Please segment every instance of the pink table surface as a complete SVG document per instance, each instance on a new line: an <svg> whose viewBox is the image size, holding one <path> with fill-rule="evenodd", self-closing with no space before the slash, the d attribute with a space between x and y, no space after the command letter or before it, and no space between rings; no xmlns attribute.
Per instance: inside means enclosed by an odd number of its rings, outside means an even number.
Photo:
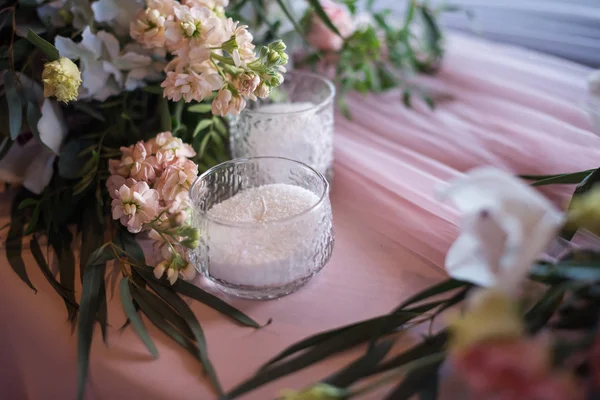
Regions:
<svg viewBox="0 0 600 400"><path fill-rule="evenodd" d="M407 296L445 277L442 258L458 232L456 211L435 199L436 188L475 166L491 164L516 173L539 174L569 172L596 167L600 158L600 139L593 134L581 106L585 99L587 68L530 52L452 34L442 70L437 77L422 79L440 99L435 112L419 102L410 110L403 107L401 95L397 90L379 96L349 96L353 118L351 122L338 115L336 125L335 175L332 190L336 243L333 258L326 268L303 289L283 299L265 302L228 300L262 323L273 317L273 323L260 331L239 327L212 310L194 302L190 304L205 329L211 358L226 390L250 376L265 361L291 343L316 332L388 312ZM19 280L3 258L0 270L0 392L5 399L74 399L76 380L76 339L71 333L64 305L35 267L29 269L32 282L40 290L36 295ZM109 303L109 346L103 345L97 328L92 350L87 399L210 399L215 398L197 362L146 321L147 326L159 349L160 360L153 360L132 330L117 331L125 319L117 292ZM332 372L360 355L360 348L283 379L242 397L248 399L272 399L284 388L300 388ZM543 190L554 200L564 205L571 186ZM25 263L34 267L33 258L25 252ZM408 334L401 346L418 339ZM1 202L6 216L7 198Z"/></svg>

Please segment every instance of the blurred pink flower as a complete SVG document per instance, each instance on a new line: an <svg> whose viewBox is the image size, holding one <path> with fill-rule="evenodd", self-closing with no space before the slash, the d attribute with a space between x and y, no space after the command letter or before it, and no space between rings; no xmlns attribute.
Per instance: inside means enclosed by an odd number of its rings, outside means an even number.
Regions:
<svg viewBox="0 0 600 400"><path fill-rule="evenodd" d="M217 97L213 100L212 105L212 113L215 115L225 116L229 114L235 115L239 115L241 111L245 108L246 104L246 100L242 96L238 95L234 95L228 88L223 88L219 90Z"/></svg>
<svg viewBox="0 0 600 400"><path fill-rule="evenodd" d="M345 6L336 3L330 0L320 0L321 4L325 12L333 24L338 30L342 36L342 38L327 27L317 14L313 14L310 19L310 25L307 37L308 42L317 49L325 51L337 51L341 49L343 45L344 39L353 33L355 28L352 17Z"/></svg>
<svg viewBox="0 0 600 400"><path fill-rule="evenodd" d="M106 184L108 192L112 199L119 198L119 190L121 186L125 185L131 188L137 181L132 178L127 178L127 179L120 175L111 175L108 179Z"/></svg>
<svg viewBox="0 0 600 400"><path fill-rule="evenodd" d="M582 399L582 394L569 376L552 372L549 350L547 344L540 340L523 338L515 340L501 340L482 342L475 344L469 348L453 354L453 361L459 375L465 380L475 399L512 400L562 400L566 399L573 400Z"/></svg>
<svg viewBox="0 0 600 400"><path fill-rule="evenodd" d="M193 71L186 73L179 73L172 71L168 71L166 79L160 84L164 89L164 97L176 102L183 98L187 102L195 101L200 102L223 84L222 78L217 73L197 73Z"/></svg>
<svg viewBox="0 0 600 400"><path fill-rule="evenodd" d="M196 178L198 173L198 166L193 162L185 158L179 158L177 162L167 167L156 183L156 188L160 193L163 199L167 202L175 200L180 192L187 192L190 188L191 185Z"/></svg>
<svg viewBox="0 0 600 400"><path fill-rule="evenodd" d="M131 188L124 184L118 189L118 196L112 200L112 216L115 220L119 219L122 224L127 227L130 232L137 233L141 231L144 224L151 222L157 216L159 208L159 195L157 191L150 188L146 182L137 182Z"/></svg>

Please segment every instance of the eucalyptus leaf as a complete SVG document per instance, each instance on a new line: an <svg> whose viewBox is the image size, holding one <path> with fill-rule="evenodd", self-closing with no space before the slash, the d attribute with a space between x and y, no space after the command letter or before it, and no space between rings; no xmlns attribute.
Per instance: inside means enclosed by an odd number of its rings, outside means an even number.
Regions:
<svg viewBox="0 0 600 400"><path fill-rule="evenodd" d="M437 371L444 360L437 360L431 364L416 368L408 372L403 381L391 392L385 397L385 400L409 400L412 396L425 389L431 384L432 376L437 378Z"/></svg>
<svg viewBox="0 0 600 400"><path fill-rule="evenodd" d="M27 38L30 42L41 50L48 57L49 61L54 61L59 59L60 55L58 51L55 46L50 43L42 38L32 30L30 28L27 34Z"/></svg>
<svg viewBox="0 0 600 400"><path fill-rule="evenodd" d="M459 281L452 279L448 279L444 281L427 288L416 294L410 297L399 305L394 311L395 313L404 309L408 306L437 295L453 290L461 288L469 284L466 282Z"/></svg>
<svg viewBox="0 0 600 400"><path fill-rule="evenodd" d="M102 113L97 110L92 106L90 104L78 101L73 103L72 103L74 108L86 114L99 121L104 122L106 121L106 119Z"/></svg>
<svg viewBox="0 0 600 400"><path fill-rule="evenodd" d="M72 248L73 237L69 229L65 227L55 234L48 235L48 242L52 247L58 259L60 278L60 284L70 291L70 301L64 301L69 315L69 320L74 323L77 313L77 308L71 304L76 303L74 294L75 288L75 260Z"/></svg>
<svg viewBox="0 0 600 400"><path fill-rule="evenodd" d="M339 36L342 37L339 31L332 22L327 14L323 8L319 0L308 0L309 3L313 8L318 17L319 17L330 30Z"/></svg>
<svg viewBox="0 0 600 400"><path fill-rule="evenodd" d="M549 320L558 308L567 290L572 284L569 282L561 284L549 288L545 294L538 301L525 315L525 318L528 330L532 334L537 332L544 327Z"/></svg>
<svg viewBox="0 0 600 400"><path fill-rule="evenodd" d="M130 261L138 265L145 265L145 256L143 250L139 244L136 239L136 235L129 232L124 227L119 225L117 237L117 243L124 251L130 259Z"/></svg>
<svg viewBox="0 0 600 400"><path fill-rule="evenodd" d="M82 177L82 172L85 165L89 160L85 157L80 156L81 151L89 147L97 144L97 142L90 139L82 139L76 138L67 142L62 148L59 157L58 166L58 170L61 177L69 179L74 179Z"/></svg>
<svg viewBox="0 0 600 400"><path fill-rule="evenodd" d="M83 400L84 396L89 367L89 359L95 320L100 307L101 290L105 272L106 262L114 257L110 247L104 245L95 251L90 258L83 281L80 308L80 313L77 330L77 400Z"/></svg>
<svg viewBox="0 0 600 400"><path fill-rule="evenodd" d="M158 358L158 351L155 345L147 331L142 321L137 313L137 311L133 303L130 291L130 285L132 285L127 278L123 277L121 280L119 285L121 302L125 313L132 325L135 331L147 348L148 350L155 359Z"/></svg>
<svg viewBox="0 0 600 400"><path fill-rule="evenodd" d="M7 235L6 244L6 254L9 264L13 270L19 277L23 281L33 290L37 293L37 289L33 285L30 280L22 257L22 240L24 233L24 228L25 218L23 214L19 209L19 204L26 198L27 194L23 189L14 199L11 208L11 218L10 227Z"/></svg>
<svg viewBox="0 0 600 400"><path fill-rule="evenodd" d="M542 186L554 184L578 184L582 182L582 180L592 174L596 170L588 170L579 172L555 175L550 175L535 177L537 176L521 176L521 178L529 180L536 180L530 185L535 186Z"/></svg>
<svg viewBox="0 0 600 400"><path fill-rule="evenodd" d="M196 126L193 132L192 136L194 137L200 133L203 130L207 129L208 127L213 125L213 120L211 119L203 119L205 120L201 120Z"/></svg>
<svg viewBox="0 0 600 400"><path fill-rule="evenodd" d="M5 72L4 77L4 84L6 100L8 105L9 117L9 126L11 138L14 140L20 134L22 125L22 119L23 107L17 86L16 75L10 70Z"/></svg>
<svg viewBox="0 0 600 400"><path fill-rule="evenodd" d="M61 285L56 279L49 267L44 256L38 241L35 236L31 238L30 245L30 250L38 266L48 281L57 293L66 301L71 302L72 300L72 292L68 289ZM72 303L73 307L78 307L78 303Z"/></svg>
<svg viewBox="0 0 600 400"><path fill-rule="evenodd" d="M85 273L86 267L93 252L102 245L104 236L104 228L103 219L98 216L93 207L85 207L82 212L82 219L80 223L81 235L81 244L79 260L80 276L81 283L83 279Z"/></svg>

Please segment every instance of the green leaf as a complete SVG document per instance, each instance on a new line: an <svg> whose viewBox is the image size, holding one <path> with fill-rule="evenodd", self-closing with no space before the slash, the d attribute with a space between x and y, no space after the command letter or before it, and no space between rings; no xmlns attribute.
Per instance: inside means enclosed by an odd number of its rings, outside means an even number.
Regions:
<svg viewBox="0 0 600 400"><path fill-rule="evenodd" d="M6 71L4 77L4 81L5 93L8 106L9 116L9 126L11 138L14 140L20 134L22 125L22 112L23 108L17 87L16 76L12 71Z"/></svg>
<svg viewBox="0 0 600 400"><path fill-rule="evenodd" d="M368 349L366 354L336 373L323 380L322 382L341 388L347 387L363 377L363 376L382 360L390 351L394 343L393 341L384 341Z"/></svg>
<svg viewBox="0 0 600 400"><path fill-rule="evenodd" d="M139 244L136 239L136 235L129 232L123 226L119 226L117 237L117 243L124 251L130 259L130 261L137 265L145 265L145 256L143 250Z"/></svg>
<svg viewBox="0 0 600 400"><path fill-rule="evenodd" d="M215 127L220 134L225 135L227 134L227 129L224 123L222 118L220 117L215 116L213 119L215 126Z"/></svg>
<svg viewBox="0 0 600 400"><path fill-rule="evenodd" d="M87 103L77 101L72 103L73 107L78 110L83 112L88 115L99 121L103 122L107 121L103 114Z"/></svg>
<svg viewBox="0 0 600 400"><path fill-rule="evenodd" d="M154 358L158 358L158 351L139 316L133 303L130 291L130 285L132 285L127 278L122 278L119 284L121 301L125 314L128 318L137 334Z"/></svg>
<svg viewBox="0 0 600 400"><path fill-rule="evenodd" d="M555 175L550 175L535 177L537 176L528 176L526 175L520 177L528 180L536 180L530 185L535 186L542 186L554 184L579 184L585 178L591 175L595 170L588 170L579 172Z"/></svg>
<svg viewBox="0 0 600 400"><path fill-rule="evenodd" d="M60 284L56 279L49 267L46 261L38 241L35 236L31 238L30 245L30 249L33 256L35 260L41 271L54 289L65 301L71 302L73 297L71 291ZM78 308L78 303L71 303L73 306Z"/></svg>
<svg viewBox="0 0 600 400"><path fill-rule="evenodd" d="M29 207L36 206L39 204L39 200L29 197L20 202L18 206L18 210L22 210Z"/></svg>
<svg viewBox="0 0 600 400"><path fill-rule="evenodd" d="M332 32L343 38L339 31L332 22L324 10L319 0L308 0L309 4L313 7L316 14Z"/></svg>
<svg viewBox="0 0 600 400"><path fill-rule="evenodd" d="M415 5L416 1L410 0L406 11L404 23L405 28L413 21L415 13Z"/></svg>
<svg viewBox="0 0 600 400"><path fill-rule="evenodd" d="M573 284L568 282L549 288L548 290L542 297L525 315L528 331L533 334L537 332L544 327L555 312L562 301L564 295L569 287Z"/></svg>
<svg viewBox="0 0 600 400"><path fill-rule="evenodd" d="M11 208L11 221L9 230L7 235L6 246L6 254L9 264L13 270L19 277L25 283L33 290L37 293L37 289L32 284L28 276L22 256L22 240L24 232L24 217L23 213L19 211L19 205L27 194L23 189L14 199Z"/></svg>
<svg viewBox="0 0 600 400"><path fill-rule="evenodd" d="M427 43L430 50L435 53L441 50L439 44L442 37L442 34L436 21L430 11L426 6L421 6L419 9L424 22L425 34Z"/></svg>
<svg viewBox="0 0 600 400"><path fill-rule="evenodd" d="M31 218L30 218L28 226L24 233L24 235L29 235L36 231L38 221L39 219L41 207L38 204L38 206L34 208Z"/></svg>
<svg viewBox="0 0 600 400"><path fill-rule="evenodd" d="M206 113L211 112L212 108L211 104L204 104L200 103L202 104L196 104L189 107L188 106L188 110L189 112L198 113Z"/></svg>
<svg viewBox="0 0 600 400"><path fill-rule="evenodd" d="M459 281L452 279L448 279L444 281L427 288L416 294L412 296L399 305L393 312L395 313L400 311L404 309L408 306L437 295L450 291L464 287L469 284L466 282Z"/></svg>
<svg viewBox="0 0 600 400"><path fill-rule="evenodd" d="M159 113L160 117L160 125L162 131L172 131L173 126L172 125L172 121L167 98L161 97L159 101L158 108Z"/></svg>
<svg viewBox="0 0 600 400"><path fill-rule="evenodd" d="M80 140L82 139L72 139L63 146L61 150L58 162L58 170L61 177L68 179L74 179L82 177L82 171L85 165L90 159L86 157L82 157L79 155L81 151L97 143L88 139Z"/></svg>
<svg viewBox="0 0 600 400"><path fill-rule="evenodd" d="M406 312L401 314L389 315L378 317L311 337L285 350L259 370L256 375L241 384L228 393L228 398L234 398L250 391L260 386L305 368L328 357L353 347L370 339L374 329L383 325L390 326L390 332L431 308L423 307L416 312ZM279 361L293 353L306 348L307 341L311 343L314 347L289 360Z"/></svg>
<svg viewBox="0 0 600 400"><path fill-rule="evenodd" d="M80 307L80 313L77 331L77 398L79 400L84 400L86 382L89 368L89 358L94 328L94 323L100 307L101 288L104 281L106 262L114 257L108 245L104 245L93 253L87 266L82 287L82 291Z"/></svg>
<svg viewBox="0 0 600 400"><path fill-rule="evenodd" d="M6 154L7 154L11 147L13 143L13 140L8 136L4 136L0 138L0 160L2 160Z"/></svg>
<svg viewBox="0 0 600 400"><path fill-rule="evenodd" d="M195 315L186 302L182 300L172 288L168 288L162 285L155 279L146 279L146 283L164 300L175 310L179 313L189 327L192 332L198 348L198 358L202 363L207 374L212 384L216 389L219 394L223 394L223 390L217 376L213 365L208 356L206 341L203 331Z"/></svg>
<svg viewBox="0 0 600 400"><path fill-rule="evenodd" d="M407 89L403 91L402 96L402 100L405 106L405 107L410 108L412 107L411 100L412 94L410 90L408 89Z"/></svg>
<svg viewBox="0 0 600 400"><path fill-rule="evenodd" d="M87 265L93 252L103 244L105 227L104 229L103 219L98 216L93 207L85 207L82 212L81 229L81 244L79 261L80 277L82 283ZM91 203L91 196L88 198Z"/></svg>
<svg viewBox="0 0 600 400"><path fill-rule="evenodd" d="M146 92L148 92L147 93L158 94L162 95L164 92L163 88L159 86L155 85L151 86L146 86L141 89Z"/></svg>
<svg viewBox="0 0 600 400"><path fill-rule="evenodd" d="M49 61L54 61L59 59L60 55L56 47L42 38L30 29L27 34L27 38L30 42L41 50L48 57Z"/></svg>
<svg viewBox="0 0 600 400"><path fill-rule="evenodd" d="M68 228L64 227L56 234L52 234L48 235L48 241L54 250L58 259L61 285L70 291L70 301L65 301L70 320L74 323L77 313L77 309L71 304L76 303L74 294L75 290L75 260L72 248L73 237Z"/></svg>
<svg viewBox="0 0 600 400"><path fill-rule="evenodd" d="M301 37L305 37L303 30L295 19L294 17L285 4L283 0L277 0L278 5L292 24L295 30Z"/></svg>
<svg viewBox="0 0 600 400"><path fill-rule="evenodd" d="M415 394L427 388L431 383L432 378L437 379L437 375L439 368L443 361L443 359L414 369L407 373L403 381L391 392L385 398L385 400L408 400Z"/></svg>
<svg viewBox="0 0 600 400"><path fill-rule="evenodd" d="M213 120L211 119L203 119L205 120L201 120L196 126L193 132L192 136L194 137L203 130L213 125Z"/></svg>

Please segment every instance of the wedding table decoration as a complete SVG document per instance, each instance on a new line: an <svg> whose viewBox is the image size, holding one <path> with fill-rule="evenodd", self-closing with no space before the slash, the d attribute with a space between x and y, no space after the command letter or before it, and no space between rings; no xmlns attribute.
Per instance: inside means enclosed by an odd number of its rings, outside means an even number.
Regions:
<svg viewBox="0 0 600 400"><path fill-rule="evenodd" d="M141 312L156 326L200 361L217 395L224 393L207 352L207 344L199 321L180 294L207 304L242 325L258 328L262 325L217 297L188 282L197 274L187 251L198 247L203 234L190 224L189 188L199 173L227 160L228 116L240 114L248 102L269 97L284 80L288 58L284 41L277 40L282 23L264 15L267 8L276 7L293 27L295 36L310 44L311 53L298 55L303 64L334 69L332 77L341 88L341 95L351 90L379 92L403 84L406 105L415 87L406 78L414 71L433 72L441 56L442 36L434 17L445 8L434 9L421 2L410 2L402 25L388 23L392 16L386 11L374 11L370 1L366 10L371 22L359 24L356 2L342 4L309 0L299 17L284 0L267 3L244 1L210 0L157 0L118 2L110 0L37 2L23 0L6 2L0 10L2 93L0 160L0 179L15 190L6 245L7 263L23 282L36 292L23 259L23 250L29 250L41 272L64 302L78 342L77 398L84 397L94 326L98 321L105 341L107 333L107 268L113 268L112 276L123 276L118 286L127 320L122 329L132 326L153 357L159 353L137 312ZM151 268L134 235L143 232L161 259ZM257 48L245 23L250 23L262 34ZM414 33L417 20L422 21L422 34ZM81 293L76 296L76 280L81 281Z"/></svg>

